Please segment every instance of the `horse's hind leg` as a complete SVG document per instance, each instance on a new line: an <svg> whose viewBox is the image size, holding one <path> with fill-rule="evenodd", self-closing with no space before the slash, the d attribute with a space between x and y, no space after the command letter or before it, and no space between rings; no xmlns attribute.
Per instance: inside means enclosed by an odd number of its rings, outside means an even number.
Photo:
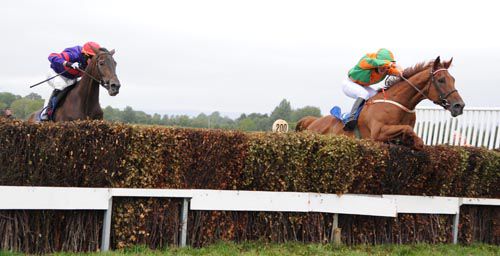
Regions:
<svg viewBox="0 0 500 256"><path fill-rule="evenodd" d="M388 141L392 139L401 138L403 139L403 143L417 150L422 150L424 144L422 139L418 137L416 133L414 132L412 127L408 125L383 125L378 132L372 131L372 139L379 141Z"/></svg>

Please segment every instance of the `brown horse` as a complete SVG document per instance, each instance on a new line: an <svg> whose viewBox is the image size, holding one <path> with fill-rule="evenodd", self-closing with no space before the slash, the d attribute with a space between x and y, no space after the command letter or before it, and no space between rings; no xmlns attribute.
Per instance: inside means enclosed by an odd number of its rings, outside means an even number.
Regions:
<svg viewBox="0 0 500 256"><path fill-rule="evenodd" d="M56 122L65 121L91 119L103 119L103 112L99 103L99 89L101 85L106 89L111 96L117 95L121 86L116 74L116 62L113 57L114 50L109 51L104 48L94 49L96 55L92 57L89 64L85 70L84 74L76 85L74 89L70 90L65 98L59 103L54 113ZM40 112L39 110L31 115L28 121L35 122Z"/></svg>
<svg viewBox="0 0 500 256"><path fill-rule="evenodd" d="M455 86L455 80L448 70L453 60L441 63L439 57L433 61L418 64L413 67L404 70L402 77L393 77L387 81L385 91L380 91L367 101L359 116L358 127L361 138L368 138L378 141L389 141L401 139L404 144L419 150L423 148L423 140L416 135L413 129L416 121L414 110L417 104L427 98L450 112L453 117L461 115L465 105ZM305 117L297 122L297 131L305 130L325 134L343 134L349 136L354 136L354 131L343 131L343 122L330 115L310 121L312 117Z"/></svg>
<svg viewBox="0 0 500 256"><path fill-rule="evenodd" d="M319 118L320 117L310 116L306 116L302 118L301 118L296 125L295 131L301 131L305 130L308 126Z"/></svg>

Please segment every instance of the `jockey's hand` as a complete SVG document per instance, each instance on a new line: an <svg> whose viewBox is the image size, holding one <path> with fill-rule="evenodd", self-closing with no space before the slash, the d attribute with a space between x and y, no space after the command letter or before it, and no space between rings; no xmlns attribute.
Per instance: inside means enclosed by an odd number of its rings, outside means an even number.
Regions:
<svg viewBox="0 0 500 256"><path fill-rule="evenodd" d="M400 71L401 74L403 70L403 69L401 65L397 64L395 64L395 68L399 71Z"/></svg>
<svg viewBox="0 0 500 256"><path fill-rule="evenodd" d="M76 70L80 69L80 64L77 62L76 62L72 64L71 67L72 68Z"/></svg>
<svg viewBox="0 0 500 256"><path fill-rule="evenodd" d="M76 70L80 68L80 66L78 62L73 63L71 62L66 61L65 64L65 66Z"/></svg>
<svg viewBox="0 0 500 256"><path fill-rule="evenodd" d="M400 66L398 64L397 69L399 72L399 76L403 76L403 71L404 69Z"/></svg>
<svg viewBox="0 0 500 256"><path fill-rule="evenodd" d="M391 63L391 65L390 65L393 75L402 76L403 70L403 68L399 65L395 63ZM397 74L394 74L395 73Z"/></svg>

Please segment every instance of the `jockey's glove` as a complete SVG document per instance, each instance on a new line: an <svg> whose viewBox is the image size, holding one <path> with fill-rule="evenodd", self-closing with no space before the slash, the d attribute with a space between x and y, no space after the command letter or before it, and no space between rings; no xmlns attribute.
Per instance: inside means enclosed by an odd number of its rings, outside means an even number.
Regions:
<svg viewBox="0 0 500 256"><path fill-rule="evenodd" d="M79 63L77 62L74 63L72 62L65 61L64 64L67 67L74 69L79 69L80 67Z"/></svg>

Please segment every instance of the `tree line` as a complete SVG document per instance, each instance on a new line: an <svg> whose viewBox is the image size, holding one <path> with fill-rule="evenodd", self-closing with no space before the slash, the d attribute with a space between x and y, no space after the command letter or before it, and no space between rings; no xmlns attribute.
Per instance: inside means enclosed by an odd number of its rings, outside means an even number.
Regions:
<svg viewBox="0 0 500 256"><path fill-rule="evenodd" d="M193 117L186 115L161 115L157 113L149 114L143 111L133 109L132 107L128 106L123 109L115 108L108 106L103 109L105 120L134 124L160 125L197 128L229 129L247 131L269 131L274 121L278 119L283 119L287 121L292 129L295 127L296 122L305 116L321 116L321 112L319 108L311 106L307 106L302 108L293 109L289 101L284 98L274 109L270 114L255 113L245 114L241 114L238 118L234 119L222 115L217 111L210 114L202 113ZM20 119L27 119L30 114L42 108L44 101L42 97L36 93L32 93L24 97L7 92L0 92L0 110L10 108L14 114L14 117Z"/></svg>
<svg viewBox="0 0 500 256"><path fill-rule="evenodd" d="M30 114L42 108L44 103L44 99L39 95L35 93L31 93L23 97L19 95L17 95L7 92L0 92L0 108L2 115L5 109L11 109L13 113L15 118L22 119L27 119Z"/></svg>

